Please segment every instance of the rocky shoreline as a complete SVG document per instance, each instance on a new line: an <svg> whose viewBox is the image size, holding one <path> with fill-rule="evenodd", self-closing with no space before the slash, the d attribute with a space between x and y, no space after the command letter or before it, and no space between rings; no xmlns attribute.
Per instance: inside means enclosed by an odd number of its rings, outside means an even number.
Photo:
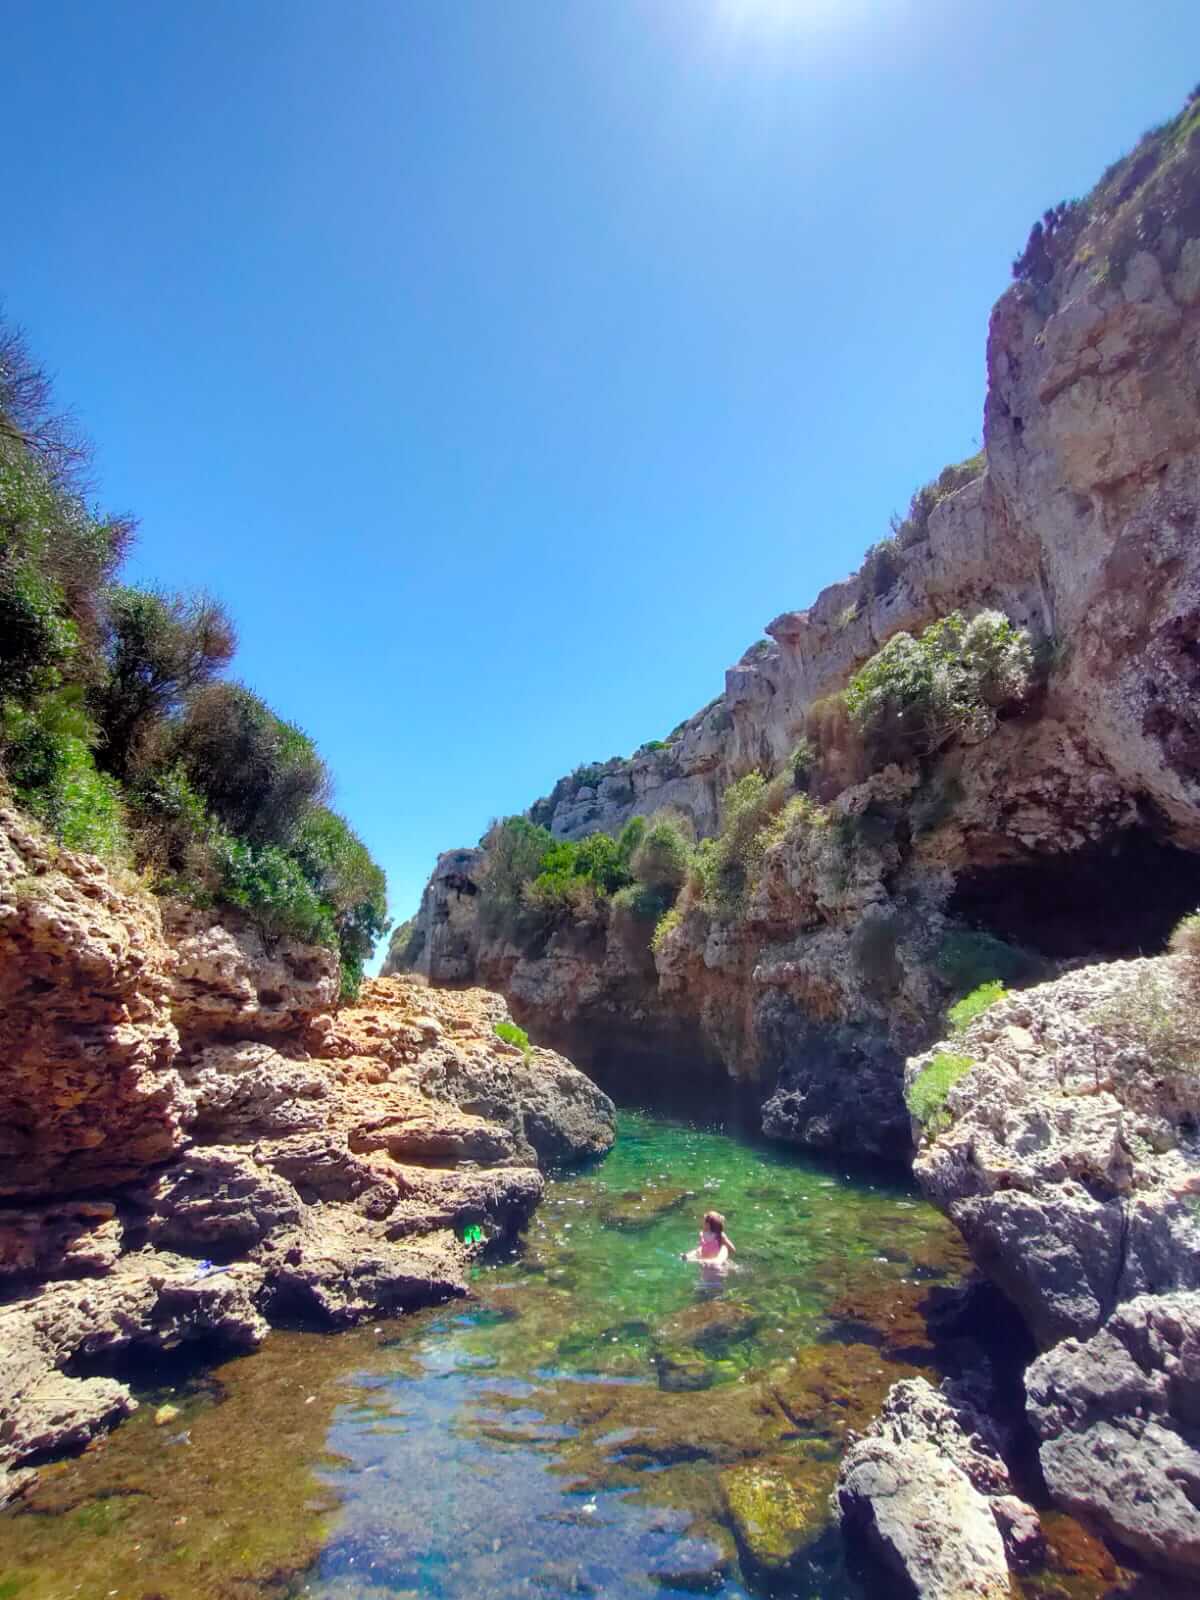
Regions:
<svg viewBox="0 0 1200 1600"><path fill-rule="evenodd" d="M0 812L0 1140L0 1500L27 1486L39 1460L85 1444L136 1406L128 1384L112 1374L116 1359L199 1341L232 1350L254 1348L277 1321L335 1326L464 1294L471 1261L489 1241L512 1236L542 1195L541 1167L604 1152L614 1139L612 1102L560 1055L503 1042L494 1031L509 1015L499 997L478 990L448 994L402 978L367 983L357 1006L335 1011L336 965L326 950L264 940L249 924L155 901L135 886L121 887L96 860L57 849L16 812Z"/></svg>

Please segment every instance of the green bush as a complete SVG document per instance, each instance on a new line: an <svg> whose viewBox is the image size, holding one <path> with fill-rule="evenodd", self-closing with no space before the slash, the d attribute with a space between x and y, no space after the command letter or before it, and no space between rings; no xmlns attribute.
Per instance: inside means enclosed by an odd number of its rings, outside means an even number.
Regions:
<svg viewBox="0 0 1200 1600"><path fill-rule="evenodd" d="M424 931L419 925L417 916L415 916L396 926L392 934L388 945L387 964L409 972L414 969L424 949L426 938Z"/></svg>
<svg viewBox="0 0 1200 1600"><path fill-rule="evenodd" d="M494 1025L494 1034L504 1042L519 1047L528 1058L532 1048L527 1032L513 1022L503 1021Z"/></svg>
<svg viewBox="0 0 1200 1600"><path fill-rule="evenodd" d="M223 902L238 906L267 932L338 947L345 994L355 991L366 958L387 926L384 876L344 820L322 806L329 777L311 741L244 687L213 680L235 649L234 630L223 608L212 599L120 586L113 580L134 529L128 518L102 518L89 510L79 489L88 451L67 420L52 414L48 380L31 362L20 336L0 322L0 767L16 799L67 845L144 867L157 887L207 905Z"/></svg>
<svg viewBox="0 0 1200 1600"><path fill-rule="evenodd" d="M691 855L691 844L679 819L669 816L659 816L649 825L633 854L630 865L633 875L639 884L666 895L668 905L686 881Z"/></svg>
<svg viewBox="0 0 1200 1600"><path fill-rule="evenodd" d="M1200 1070L1200 1022L1192 986L1177 987L1162 973L1153 973L1146 977L1125 983L1115 995L1092 1013L1092 1020L1114 1037L1139 1047L1146 1052L1154 1069L1167 1078L1182 1077L1192 1080Z"/></svg>
<svg viewBox="0 0 1200 1600"><path fill-rule="evenodd" d="M906 1094L906 1103L911 1116L921 1124L925 1136L933 1136L949 1127L951 1119L946 1107L949 1090L957 1082L976 1064L970 1056L942 1052L937 1054L912 1083Z"/></svg>
<svg viewBox="0 0 1200 1600"><path fill-rule="evenodd" d="M255 845L245 840L224 835L214 840L213 855L220 874L220 899L244 912L265 934L288 938L333 948L337 944L334 914L310 883L295 858L276 845Z"/></svg>
<svg viewBox="0 0 1200 1600"><path fill-rule="evenodd" d="M1021 701L1031 688L1033 671L1032 649L1027 633L1015 628L1001 612L982 612L968 622L957 611L929 626L917 637L899 632L850 680L843 699L875 765L929 756L960 736L977 741L994 729L997 709Z"/></svg>
<svg viewBox="0 0 1200 1600"><path fill-rule="evenodd" d="M104 765L121 776L128 775L134 751L150 730L178 705L184 696L208 681L233 657L237 637L226 611L218 602L204 595L165 594L151 589L118 586L109 591L105 675L92 694L92 704L105 737Z"/></svg>
<svg viewBox="0 0 1200 1600"><path fill-rule="evenodd" d="M935 958L936 969L955 992L963 995L993 980L1009 986L1033 975L1038 964L1029 954L987 933L954 929L943 937Z"/></svg>
<svg viewBox="0 0 1200 1600"><path fill-rule="evenodd" d="M684 914L682 906L676 905L663 913L655 926L651 941L651 949L657 955L670 935L681 923Z"/></svg>
<svg viewBox="0 0 1200 1600"><path fill-rule="evenodd" d="M254 844L286 844L309 809L322 802L330 786L327 771L310 739L297 727L278 718L259 697L239 684L214 681L191 694L180 719L166 731L164 764L177 764L223 826L231 833Z"/></svg>
<svg viewBox="0 0 1200 1600"><path fill-rule="evenodd" d="M797 791L806 792L809 788L814 770L817 763L817 750L812 740L805 735L801 737L794 749L789 760L793 784Z"/></svg>
<svg viewBox="0 0 1200 1600"><path fill-rule="evenodd" d="M979 985L947 1010L947 1017L953 1032L962 1032L979 1016L1001 999L1005 998L1007 991L1002 983L996 979Z"/></svg>
<svg viewBox="0 0 1200 1600"><path fill-rule="evenodd" d="M290 853L322 902L332 913L341 963L343 998L357 996L366 962L378 941L389 929L386 877L344 818L324 807L315 807L301 819Z"/></svg>
<svg viewBox="0 0 1200 1600"><path fill-rule="evenodd" d="M127 862L130 852L121 789L111 778L97 771L92 749L97 734L83 707L82 690L69 687L44 696L31 709L9 700L0 707L0 741L4 770L19 802L43 823L58 841L70 848L98 855L112 862Z"/></svg>

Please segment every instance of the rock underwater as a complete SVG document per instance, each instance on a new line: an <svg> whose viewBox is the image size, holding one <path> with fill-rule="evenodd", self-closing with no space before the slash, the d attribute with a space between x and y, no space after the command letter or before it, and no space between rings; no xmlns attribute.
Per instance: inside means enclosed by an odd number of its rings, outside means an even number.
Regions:
<svg viewBox="0 0 1200 1600"><path fill-rule="evenodd" d="M367 982L358 1006L332 1012L337 970L327 950L267 941L241 919L157 903L139 888L124 889L97 860L52 847L19 813L0 810L0 1336L0 1502L29 1480L22 1463L84 1445L136 1405L128 1386L105 1370L116 1356L199 1340L252 1349L279 1316L333 1326L466 1293L468 1268L479 1248L460 1237L473 1224L494 1238L519 1228L543 1192L539 1165L605 1151L613 1141L613 1103L560 1055L508 1046L493 1031L508 1016L502 1000L481 990L442 994L406 978Z"/></svg>

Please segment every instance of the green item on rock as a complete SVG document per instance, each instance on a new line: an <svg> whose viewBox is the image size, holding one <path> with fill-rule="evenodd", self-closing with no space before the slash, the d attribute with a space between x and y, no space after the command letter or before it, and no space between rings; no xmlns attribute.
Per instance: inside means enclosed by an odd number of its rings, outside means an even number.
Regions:
<svg viewBox="0 0 1200 1600"><path fill-rule="evenodd" d="M466 1226L463 1231L462 1240L463 1244L471 1244L483 1242L484 1237L481 1225L476 1224Z"/></svg>

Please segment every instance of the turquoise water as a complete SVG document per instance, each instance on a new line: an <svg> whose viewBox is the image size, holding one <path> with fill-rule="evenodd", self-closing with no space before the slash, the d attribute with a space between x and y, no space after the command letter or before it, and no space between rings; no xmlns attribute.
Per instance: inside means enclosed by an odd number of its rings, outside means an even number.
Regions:
<svg viewBox="0 0 1200 1600"><path fill-rule="evenodd" d="M275 1333L259 1353L190 1381L148 1372L144 1406L97 1451L50 1469L23 1507L0 1518L0 1600L177 1600L310 1596L314 1600L395 1600L400 1597L674 1596L705 1589L732 1599L754 1592L883 1600L888 1590L852 1585L827 1522L827 1504L846 1428L864 1426L895 1377L939 1367L924 1315L964 1267L958 1237L909 1189L667 1119L626 1112L615 1151L588 1172L555 1176L521 1251L477 1271L477 1300L335 1336ZM709 1207L725 1212L739 1271L714 1284L681 1260ZM167 1426L155 1426L154 1408L165 1400L179 1409Z"/></svg>

